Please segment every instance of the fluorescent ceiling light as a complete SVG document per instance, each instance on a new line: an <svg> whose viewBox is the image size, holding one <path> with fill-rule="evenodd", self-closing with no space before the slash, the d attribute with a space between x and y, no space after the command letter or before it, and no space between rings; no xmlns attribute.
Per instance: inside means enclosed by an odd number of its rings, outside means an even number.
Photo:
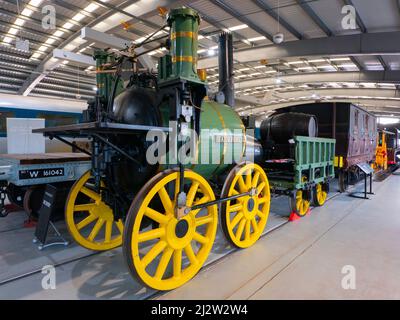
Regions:
<svg viewBox="0 0 400 320"><path fill-rule="evenodd" d="M100 7L97 5L98 4L92 3L88 5L84 10L88 12L92 12L98 9Z"/></svg>
<svg viewBox="0 0 400 320"><path fill-rule="evenodd" d="M38 50L38 51L45 52L49 49L48 48L47 46L41 46Z"/></svg>
<svg viewBox="0 0 400 320"><path fill-rule="evenodd" d="M344 68L354 68L358 67L354 64L341 64L343 65L339 65L339 67Z"/></svg>
<svg viewBox="0 0 400 320"><path fill-rule="evenodd" d="M62 27L66 29L70 29L75 25L69 22L66 22Z"/></svg>
<svg viewBox="0 0 400 320"><path fill-rule="evenodd" d="M8 34L16 35L17 34L19 30L15 28L14 29L13 27L9 29Z"/></svg>
<svg viewBox="0 0 400 320"><path fill-rule="evenodd" d="M309 63L319 63L326 62L326 60L324 59L316 59L314 60L308 60Z"/></svg>
<svg viewBox="0 0 400 320"><path fill-rule="evenodd" d="M9 37L6 36L3 40L3 42L7 43L11 43L13 40L13 38Z"/></svg>
<svg viewBox="0 0 400 320"><path fill-rule="evenodd" d="M42 56L42 53L38 52L37 52L33 54L31 58L36 59Z"/></svg>
<svg viewBox="0 0 400 320"><path fill-rule="evenodd" d="M32 0L29 2L29 6L30 5L37 7L44 1L42 0Z"/></svg>
<svg viewBox="0 0 400 320"><path fill-rule="evenodd" d="M80 21L86 17L85 15L81 13L77 13L72 19L72 20L80 22L78 21Z"/></svg>
<svg viewBox="0 0 400 320"><path fill-rule="evenodd" d="M259 36L261 37L256 37L247 39L248 41L253 42L265 40L267 38L264 36Z"/></svg>
<svg viewBox="0 0 400 320"><path fill-rule="evenodd" d="M207 52L209 56L211 56L215 55L215 50L213 49L209 49Z"/></svg>
<svg viewBox="0 0 400 320"><path fill-rule="evenodd" d="M17 18L14 24L18 26L23 26L25 24L25 20L21 19L22 18Z"/></svg>
<svg viewBox="0 0 400 320"><path fill-rule="evenodd" d="M199 54L206 52L208 50L202 49L201 49L196 52Z"/></svg>
<svg viewBox="0 0 400 320"><path fill-rule="evenodd" d="M328 60L333 61L350 61L350 58L331 58Z"/></svg>
<svg viewBox="0 0 400 320"><path fill-rule="evenodd" d="M53 36L60 37L65 34L64 33L64 32L60 30L58 30L54 32Z"/></svg>
<svg viewBox="0 0 400 320"><path fill-rule="evenodd" d="M378 122L381 124L387 125L388 124L396 124L400 122L400 119L393 118L389 118L381 117L382 118L378 118Z"/></svg>
<svg viewBox="0 0 400 320"><path fill-rule="evenodd" d="M238 25L233 27L229 27L228 30L231 31L235 31L243 29L248 28L248 25L244 24L240 25Z"/></svg>
<svg viewBox="0 0 400 320"><path fill-rule="evenodd" d="M22 12L21 11L21 15L23 15L29 17L33 14L33 11L32 10L28 8L24 8Z"/></svg>
<svg viewBox="0 0 400 320"><path fill-rule="evenodd" d="M50 45L56 42L56 40L52 38L48 38L45 43L47 44L51 44Z"/></svg>
<svg viewBox="0 0 400 320"><path fill-rule="evenodd" d="M305 62L303 61L293 61L291 62L286 63L290 65L302 64Z"/></svg>

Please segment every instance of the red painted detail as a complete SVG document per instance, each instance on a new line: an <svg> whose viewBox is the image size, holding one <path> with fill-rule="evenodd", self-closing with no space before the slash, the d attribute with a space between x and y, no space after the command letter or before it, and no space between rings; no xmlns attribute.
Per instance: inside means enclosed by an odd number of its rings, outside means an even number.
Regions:
<svg viewBox="0 0 400 320"><path fill-rule="evenodd" d="M7 210L8 213L17 212L17 211L21 211L21 208L13 204L8 204L4 206L5 210Z"/></svg>
<svg viewBox="0 0 400 320"><path fill-rule="evenodd" d="M36 227L37 223L38 222L31 219L27 219L29 220L24 221L24 228L32 228Z"/></svg>

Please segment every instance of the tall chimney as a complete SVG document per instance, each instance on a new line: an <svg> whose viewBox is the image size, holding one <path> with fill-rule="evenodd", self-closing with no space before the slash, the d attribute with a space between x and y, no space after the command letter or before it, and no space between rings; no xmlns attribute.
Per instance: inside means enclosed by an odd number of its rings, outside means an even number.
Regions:
<svg viewBox="0 0 400 320"><path fill-rule="evenodd" d="M219 37L219 91L224 93L225 99L225 103L233 108L235 105L234 79L233 74L233 38L231 33L221 33Z"/></svg>

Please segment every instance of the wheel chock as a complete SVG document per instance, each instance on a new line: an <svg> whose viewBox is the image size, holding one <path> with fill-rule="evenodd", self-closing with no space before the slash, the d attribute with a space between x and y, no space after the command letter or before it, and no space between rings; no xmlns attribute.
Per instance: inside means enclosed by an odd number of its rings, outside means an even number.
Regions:
<svg viewBox="0 0 400 320"><path fill-rule="evenodd" d="M294 212L292 212L289 217L289 221L291 222L296 221L302 219L302 217L301 217L297 214ZM309 208L308 210L305 216L311 215L310 214L311 210Z"/></svg>

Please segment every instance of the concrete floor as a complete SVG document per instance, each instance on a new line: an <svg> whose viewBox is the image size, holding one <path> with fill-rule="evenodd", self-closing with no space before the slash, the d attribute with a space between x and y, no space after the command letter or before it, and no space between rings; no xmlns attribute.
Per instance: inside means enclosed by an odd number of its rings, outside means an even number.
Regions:
<svg viewBox="0 0 400 320"><path fill-rule="evenodd" d="M271 232L250 249L232 252L220 233L214 246L206 267L189 283L179 289L155 297L159 299L283 299L400 298L400 254L396 248L400 225L400 216L395 209L400 207L400 198L395 198L400 186L400 176L394 176L373 185L377 194L369 202L337 194L333 185L331 196L335 197L322 208L313 209L311 215L299 221L287 224ZM32 244L33 230L19 227L25 217L21 212L0 220L0 299L142 299L154 297L155 292L142 287L130 277L125 265L121 249L99 254L95 254L74 244L67 247L55 247L40 251ZM285 215L288 211L287 198L281 197L272 201L270 220L266 230L271 230L287 221ZM57 290L43 290L41 284L44 275L40 271L45 264L56 265ZM343 290L341 286L342 276L341 270L344 265L353 265L356 269L356 290ZM61 233L66 234L65 226L60 222ZM18 280L12 278L26 275Z"/></svg>
<svg viewBox="0 0 400 320"><path fill-rule="evenodd" d="M158 299L400 299L400 252L399 248L400 222L400 176L392 176L382 182L374 184L375 195L369 200L359 200L342 195L329 202L323 207L314 210L311 215L297 222L284 225L261 240L252 248L234 253L201 273L187 285L164 295ZM348 265L355 266L355 289L342 289L342 268Z"/></svg>

